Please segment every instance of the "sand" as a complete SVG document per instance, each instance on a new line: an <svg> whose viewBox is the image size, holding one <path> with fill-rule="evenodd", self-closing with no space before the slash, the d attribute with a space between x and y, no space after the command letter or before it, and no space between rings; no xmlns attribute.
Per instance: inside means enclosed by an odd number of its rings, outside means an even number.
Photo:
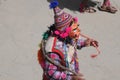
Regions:
<svg viewBox="0 0 120 80"><path fill-rule="evenodd" d="M37 50L39 49L38 44L40 43L42 36L43 32L47 31L47 27L54 23L54 20L53 15L54 17L53 11L49 9L48 4L49 6L49 1L45 0L0 0L0 80L42 80L42 70L37 60ZM120 31L120 0L111 0L112 5L113 5L118 8L118 12L115 14L100 11L96 8L97 12L92 14L86 13L81 13L78 11L79 5L80 0L61 0L60 3L60 7L66 12L76 17L78 17L82 33L86 34L95 39L98 40L100 47L101 53L98 57L94 59L90 57L91 54L96 52L96 51L93 47L89 47L81 49L78 54L81 73L83 73L86 79L87 80L120 80L120 75L119 77L120 71L120 35L119 37Z"/></svg>

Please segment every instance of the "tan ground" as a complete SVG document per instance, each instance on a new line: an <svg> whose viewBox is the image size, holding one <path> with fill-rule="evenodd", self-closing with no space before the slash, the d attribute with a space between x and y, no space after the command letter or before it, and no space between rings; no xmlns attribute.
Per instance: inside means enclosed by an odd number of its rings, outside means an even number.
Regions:
<svg viewBox="0 0 120 80"><path fill-rule="evenodd" d="M54 20L53 15L53 11L49 9L48 4L49 6L49 1L45 0L0 0L0 80L42 80L42 70L38 63L37 59L37 55L38 45L42 37L43 32L48 28L46 27L53 23ZM101 53L98 57L94 59L90 58L90 54L95 52L97 51L93 48L85 48L80 51L79 52L80 69L86 78L86 80L120 80L120 11L115 14L111 14L106 12L102 12L97 9L97 12L92 14L86 13L83 14L78 12L77 10L79 6L79 0L70 0L69 4L67 0L61 0L61 6L64 10L65 11L79 18L80 27L82 31L82 33L84 33L99 41ZM120 0L111 0L113 5L117 7L120 10Z"/></svg>

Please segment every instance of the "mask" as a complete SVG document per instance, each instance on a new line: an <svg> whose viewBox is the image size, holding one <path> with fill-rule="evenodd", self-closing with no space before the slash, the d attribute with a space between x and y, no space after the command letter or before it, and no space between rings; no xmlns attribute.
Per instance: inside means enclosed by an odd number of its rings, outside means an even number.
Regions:
<svg viewBox="0 0 120 80"><path fill-rule="evenodd" d="M69 33L69 37L74 39L78 39L80 35L80 30L78 22L75 17L74 20L71 26L71 31Z"/></svg>

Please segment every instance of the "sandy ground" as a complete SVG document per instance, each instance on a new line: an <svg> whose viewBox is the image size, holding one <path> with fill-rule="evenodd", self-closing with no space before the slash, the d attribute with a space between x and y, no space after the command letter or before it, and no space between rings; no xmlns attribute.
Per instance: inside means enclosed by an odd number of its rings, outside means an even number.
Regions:
<svg viewBox="0 0 120 80"><path fill-rule="evenodd" d="M39 49L38 44L39 44L42 37L43 32L46 31L47 27L52 24L54 20L53 16L53 11L49 9L48 4L49 6L49 0L0 0L0 80L42 80L42 70L37 60L37 50ZM96 8L97 12L92 14L86 13L79 13L78 10L80 0L61 0L60 3L60 7L65 10L64 11L69 13L74 16L77 16L79 19L80 27L82 31L82 33L84 33L99 41L101 53L97 58L93 59L90 57L91 53L95 53L96 51L95 49L91 47L80 50L78 55L80 63L80 69L86 78L86 80L120 80L120 27L120 11L115 14L111 14L106 12L102 12L97 9ZM120 10L120 0L111 0L113 5L117 7Z"/></svg>

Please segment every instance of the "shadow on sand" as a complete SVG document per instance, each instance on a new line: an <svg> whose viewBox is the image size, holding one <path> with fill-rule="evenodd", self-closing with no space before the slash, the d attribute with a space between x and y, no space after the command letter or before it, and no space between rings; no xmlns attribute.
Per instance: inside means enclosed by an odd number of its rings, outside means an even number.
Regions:
<svg viewBox="0 0 120 80"><path fill-rule="evenodd" d="M61 9L66 8L73 11L79 11L80 6L79 6L82 1L83 0L56 0L59 2L59 6ZM95 7L96 6L98 2L97 1L93 1L89 0L88 4L89 2L88 6ZM46 0L49 2L54 1L52 0Z"/></svg>

